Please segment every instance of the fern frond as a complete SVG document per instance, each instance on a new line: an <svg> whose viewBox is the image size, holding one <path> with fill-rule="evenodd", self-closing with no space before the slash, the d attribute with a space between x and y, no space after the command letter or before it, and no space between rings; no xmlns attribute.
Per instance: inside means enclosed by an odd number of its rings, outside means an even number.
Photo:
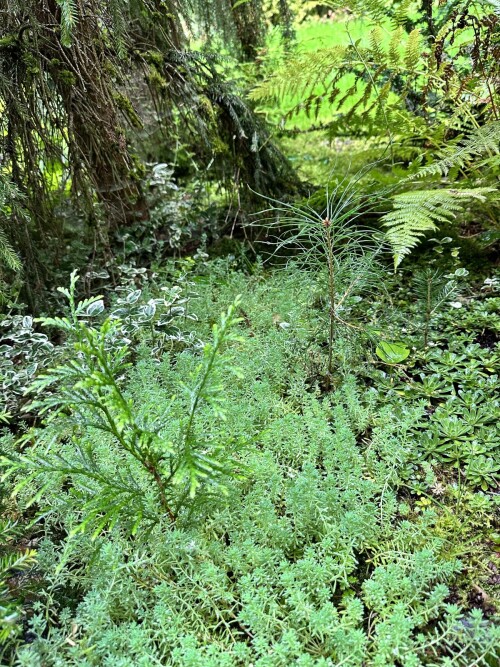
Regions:
<svg viewBox="0 0 500 667"><path fill-rule="evenodd" d="M500 121L495 120L476 128L457 144L446 148L440 152L438 160L421 168L413 178L422 178L430 176L446 176L452 168L463 169L479 157L487 155L485 159L476 166L488 166L491 160L491 166L498 162L500 154Z"/></svg>
<svg viewBox="0 0 500 667"><path fill-rule="evenodd" d="M372 54L373 60L376 62L381 62L385 61L385 53L383 47L383 40L384 38L382 29L378 25L370 32L370 46Z"/></svg>
<svg viewBox="0 0 500 667"><path fill-rule="evenodd" d="M421 55L421 35L419 29L415 29L409 34L406 46L404 59L406 67L410 70L414 70L418 65Z"/></svg>
<svg viewBox="0 0 500 667"><path fill-rule="evenodd" d="M347 9L356 15L360 15L374 23L382 23L387 15L387 3L383 0L330 0L328 6L334 9L341 10Z"/></svg>
<svg viewBox="0 0 500 667"><path fill-rule="evenodd" d="M381 28L376 25L369 34L367 46L352 43L345 46L336 46L298 54L287 61L251 91L250 98L258 102L271 101L294 105L285 117L290 118L302 110L309 114L312 110L316 116L324 106L334 107L340 114L341 119L350 127L358 120L366 126L377 124L386 127L390 122L388 104L390 93L397 79L408 76L412 81L421 69L420 47L421 43L419 30L413 30L408 36L402 27L396 27L388 42ZM403 100L398 100L399 111L404 111ZM350 81L343 95L338 94ZM348 101L349 111L344 109ZM397 123L394 129L398 132Z"/></svg>
<svg viewBox="0 0 500 667"><path fill-rule="evenodd" d="M484 187L464 190L446 189L413 191L401 193L393 197L394 209L382 217L383 226L387 228L386 238L393 250L395 268L397 268L403 259L420 241L426 233L437 229L437 223L448 222L454 219L464 208L464 204L473 200L485 201L491 194L497 192L494 188Z"/></svg>
<svg viewBox="0 0 500 667"><path fill-rule="evenodd" d="M124 57L126 53L125 43L126 23L126 0L109 0L109 11L111 19L114 39L116 46L117 53L120 58Z"/></svg>
<svg viewBox="0 0 500 667"><path fill-rule="evenodd" d="M77 23L78 15L77 4L75 0L57 0L57 3L61 11L61 17L60 21L61 25L61 42L63 46L67 47L71 46L73 32Z"/></svg>
<svg viewBox="0 0 500 667"><path fill-rule="evenodd" d="M394 9L393 21L396 27L402 26L406 23L408 19L408 15L410 11L413 0L401 0L398 6Z"/></svg>
<svg viewBox="0 0 500 667"><path fill-rule="evenodd" d="M403 27L399 26L394 32L391 38L389 46L389 50L388 54L389 60L392 66L397 66L400 61L401 54L400 56L401 45L403 41L404 33Z"/></svg>
<svg viewBox="0 0 500 667"><path fill-rule="evenodd" d="M255 101L273 100L278 101L288 96L304 99L310 96L317 86L321 85L326 89L331 78L333 72L341 67L346 56L347 47L335 46L335 47L319 49L313 52L300 53L288 60L285 66L279 69L252 90L249 97Z"/></svg>

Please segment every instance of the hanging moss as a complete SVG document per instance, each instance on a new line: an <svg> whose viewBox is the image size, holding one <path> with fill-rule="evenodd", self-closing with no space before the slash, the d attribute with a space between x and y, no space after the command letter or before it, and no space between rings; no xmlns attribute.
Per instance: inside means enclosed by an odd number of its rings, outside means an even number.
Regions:
<svg viewBox="0 0 500 667"><path fill-rule="evenodd" d="M22 61L26 68L26 73L35 76L40 73L40 69L38 60L34 56L27 52L23 52L22 57Z"/></svg>
<svg viewBox="0 0 500 667"><path fill-rule="evenodd" d="M129 98L118 91L113 91L113 100L115 101L117 108L125 114L133 127L137 129L142 129L143 125L141 120L134 108Z"/></svg>
<svg viewBox="0 0 500 667"><path fill-rule="evenodd" d="M130 152L130 156L133 166L130 172L131 179L138 183L142 183L147 174L147 170L145 165L141 158L138 154L134 152Z"/></svg>
<svg viewBox="0 0 500 667"><path fill-rule="evenodd" d="M153 50L149 50L141 53L142 58L149 64L156 67L160 69L164 66L164 59L163 54L158 51Z"/></svg>
<svg viewBox="0 0 500 667"><path fill-rule="evenodd" d="M11 49L19 47L19 43L17 34L8 34L1 38L0 39L0 49Z"/></svg>
<svg viewBox="0 0 500 667"><path fill-rule="evenodd" d="M158 71L154 68L150 68L149 72L147 76L147 80L151 88L160 92L165 92L168 88L168 84L165 78L162 77Z"/></svg>
<svg viewBox="0 0 500 667"><path fill-rule="evenodd" d="M68 86L74 86L77 80L75 74L69 70L64 69L57 72L57 76L60 81Z"/></svg>
<svg viewBox="0 0 500 667"><path fill-rule="evenodd" d="M220 156L221 155L226 154L230 155L230 149L228 144L223 141L220 137L216 136L211 136L211 146L213 153Z"/></svg>

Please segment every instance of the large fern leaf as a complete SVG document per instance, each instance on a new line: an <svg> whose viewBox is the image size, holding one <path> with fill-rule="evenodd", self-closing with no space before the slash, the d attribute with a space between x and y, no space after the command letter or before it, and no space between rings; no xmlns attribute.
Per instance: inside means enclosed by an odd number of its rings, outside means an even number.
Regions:
<svg viewBox="0 0 500 667"><path fill-rule="evenodd" d="M383 225L387 230L386 237L393 250L395 268L397 268L403 259L420 241L425 234L437 230L437 224L452 221L459 213L463 212L465 204L473 200L485 201L488 197L497 192L494 188L485 187L465 190L451 189L444 189L411 191L398 194L393 197L394 209L382 217Z"/></svg>
<svg viewBox="0 0 500 667"><path fill-rule="evenodd" d="M500 155L500 121L495 120L475 129L457 143L442 150L439 155L437 160L417 171L416 177L441 176L446 176L452 168L465 169L473 163L477 166L495 166ZM485 156L481 162L476 162L481 156Z"/></svg>
<svg viewBox="0 0 500 667"><path fill-rule="evenodd" d="M367 44L352 43L299 53L288 59L269 76L258 84L250 93L250 98L258 102L272 101L294 106L286 113L287 119L304 110L308 116L312 113L316 118L323 107L337 110L337 120L342 120L346 126L353 126L357 119L366 126L374 124L387 128L390 124L392 133L399 132L398 122L392 123L392 110L400 115L407 110L402 101L407 92L405 90L400 100L389 103L390 94L395 81L403 77L411 81L420 74L421 35L417 29L407 35L401 27L396 27L388 43L381 28L376 26L367 34ZM379 124L378 115L384 116Z"/></svg>
<svg viewBox="0 0 500 667"><path fill-rule="evenodd" d="M57 4L59 5L61 12L61 17L60 21L61 25L61 43L66 47L71 46L73 32L76 25L78 16L77 13L77 3L73 0L57 0Z"/></svg>

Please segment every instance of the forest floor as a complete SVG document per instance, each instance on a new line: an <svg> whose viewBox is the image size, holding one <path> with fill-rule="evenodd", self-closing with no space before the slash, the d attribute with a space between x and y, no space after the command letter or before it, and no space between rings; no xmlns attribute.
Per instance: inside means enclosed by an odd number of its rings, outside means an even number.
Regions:
<svg viewBox="0 0 500 667"><path fill-rule="evenodd" d="M499 300L490 284L472 283L469 289L431 317L428 345L423 346L424 306L412 289L413 266L396 278L388 267L384 290L345 309L346 324L337 328L334 346L334 375L325 387L328 319L323 270L308 271L293 264L273 270L232 257L208 262L187 261L151 282L121 297L138 308L159 297L176 282L187 300L174 337L162 338L161 327L138 324L132 341L133 365L121 382L140 423L160 422L163 440L174 438L184 404L176 399L195 376L199 358L196 341L208 341L220 314L240 294L238 335L223 355L217 381L223 388L217 417L208 403L200 408L197 428L210 452L220 451L237 463L238 475L200 496L204 501L179 514L174 531L161 515L149 530L138 532L132 542L118 522L106 532L74 534L81 506L91 489L78 474L68 486L65 476L53 479L43 490L44 528L36 539L41 579L33 584L39 599L28 613L32 643L18 650L20 665L112 665L162 664L190 666L419 665L431 655L444 660L454 642L465 642L463 666L493 651L498 637L488 629L500 603L499 443ZM117 466L130 465L117 443L88 424L81 433L81 442L108 475L119 474ZM41 450L70 461L75 454L64 417L38 433ZM362 331L379 329L408 346L410 356L401 364L383 363ZM132 466L139 493L148 493L149 480ZM31 488L20 491L19 502L33 494ZM4 435L2 449L9 449L13 439ZM65 546L59 535L74 535ZM462 610L474 611L465 623Z"/></svg>
<svg viewBox="0 0 500 667"><path fill-rule="evenodd" d="M34 547L37 557L8 580L9 594L23 603L19 633L11 637L10 663L24 667L168 665L174 667L433 667L498 667L500 661L500 294L494 263L469 238L445 237L443 231L394 271L390 257L383 261L369 293L348 293L330 334L328 264L299 254L274 264L235 239L232 254L217 258L200 253L138 272L102 301L90 301L66 327L68 345L52 345L29 317L18 316L6 345L14 350L13 381L7 388L12 413L23 407L26 424L34 425L21 449L10 429L0 435L0 450L6 462L14 461L3 495L11 550L26 553ZM373 144L347 138L329 139L323 131L311 130L311 120L301 114L287 125L280 143L301 177L315 190L375 162L381 150ZM57 358L72 372L90 351L107 362L112 356L118 370L108 386L105 364L72 384L59 375L52 391L70 396L64 410L44 425L24 394L37 367L46 368ZM166 473L176 512L155 495L158 450L173 453L178 440L187 446L190 437L199 450L190 463L196 472L187 484L177 470ZM302 27L298 42L310 49L346 36L317 21ZM375 169L358 187L382 187L399 177L398 166ZM229 304L235 304L233 330L210 360ZM111 415L114 431L103 429L95 410ZM105 317L111 314L123 322L117 333L106 328ZM145 459L141 459L142 438L154 433ZM290 108L291 100L267 113L281 114ZM21 538L13 524L25 521ZM42 385L39 400L52 396ZM49 333L62 325L51 320ZM354 24L350 38L361 37Z"/></svg>

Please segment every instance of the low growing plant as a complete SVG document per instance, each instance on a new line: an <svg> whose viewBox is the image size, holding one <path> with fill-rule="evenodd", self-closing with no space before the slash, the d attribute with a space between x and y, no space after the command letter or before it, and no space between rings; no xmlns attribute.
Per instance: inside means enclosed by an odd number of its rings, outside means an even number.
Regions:
<svg viewBox="0 0 500 667"><path fill-rule="evenodd" d="M206 435L197 430L197 418L201 404L210 406L214 418L224 418L224 401L218 370L239 374L223 351L225 344L239 340L233 329L240 320L234 315L240 304L239 297L221 317L219 324L214 324L212 342L204 345L201 360L192 378L192 385L183 387L183 396L173 398L161 417L151 421L141 417L124 392L122 381L129 366L127 359L129 348L127 341L117 345L117 336L121 330L121 320L108 318L96 329L83 320L101 307L99 296L75 303L77 276L74 271L69 289L59 289L69 301L69 317L41 318L42 325L56 327L65 333L71 342L72 356L60 365L37 378L30 388L36 397L28 408L47 418L49 445L37 446L37 431L31 431L20 439L21 453L3 460L7 476L16 475L19 479L14 492L36 485L39 491L30 495L29 505L37 502L56 479L72 488L82 499L81 517L74 531L80 531L92 524L95 537L106 526L112 526L118 522L135 533L141 521L153 526L162 512L175 522L180 512L204 485L222 490L222 477L235 474L235 462L212 454L223 445L207 446ZM111 467L100 457L94 435L97 431L106 434L116 458L115 465ZM186 414L178 420L176 432L166 437L165 429L170 407L181 402ZM60 440L71 442L71 447L60 448Z"/></svg>
<svg viewBox="0 0 500 667"><path fill-rule="evenodd" d="M425 347L427 347L429 340L430 325L433 317L446 302L451 300L457 296L462 279L468 274L467 270L462 268L458 269L452 274L446 274L438 269L434 269L427 266L424 270L414 276L414 287L416 295L422 305L422 318L424 326L423 342Z"/></svg>
<svg viewBox="0 0 500 667"><path fill-rule="evenodd" d="M16 543L21 538L21 531L14 522L0 518L0 660L2 656L2 650L1 646L16 634L21 611L21 606L14 593L11 589L13 588L12 580L13 576L22 576L23 572L32 568L35 561L36 552L30 548L21 548Z"/></svg>

